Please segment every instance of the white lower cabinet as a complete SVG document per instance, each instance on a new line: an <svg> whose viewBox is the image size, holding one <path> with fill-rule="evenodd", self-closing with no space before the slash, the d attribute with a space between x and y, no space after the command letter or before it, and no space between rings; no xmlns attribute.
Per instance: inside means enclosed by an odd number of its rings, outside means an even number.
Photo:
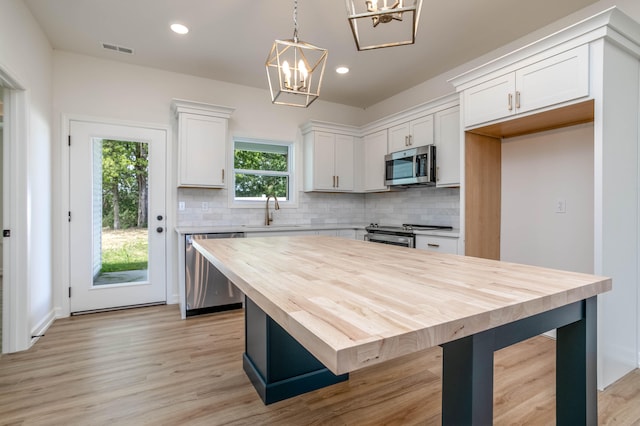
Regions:
<svg viewBox="0 0 640 426"><path fill-rule="evenodd" d="M458 238L424 235L416 235L416 248L418 249L442 253L457 254Z"/></svg>

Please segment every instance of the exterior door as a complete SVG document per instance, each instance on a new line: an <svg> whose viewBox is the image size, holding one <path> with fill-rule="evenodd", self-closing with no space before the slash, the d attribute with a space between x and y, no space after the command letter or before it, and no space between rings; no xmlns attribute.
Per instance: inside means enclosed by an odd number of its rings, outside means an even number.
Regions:
<svg viewBox="0 0 640 426"><path fill-rule="evenodd" d="M70 313L166 302L166 278L165 274L166 238L165 220L166 152L167 135L166 130L71 120L70 125L69 170L70 178L69 214L70 230Z"/></svg>

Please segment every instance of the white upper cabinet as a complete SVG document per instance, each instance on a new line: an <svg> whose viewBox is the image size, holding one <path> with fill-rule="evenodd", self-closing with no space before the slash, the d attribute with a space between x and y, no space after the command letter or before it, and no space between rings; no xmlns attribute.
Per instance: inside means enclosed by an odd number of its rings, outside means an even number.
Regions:
<svg viewBox="0 0 640 426"><path fill-rule="evenodd" d="M434 136L434 130L433 115L428 115L423 117L401 124L389 128L389 135L388 152L390 153L431 144L433 144Z"/></svg>
<svg viewBox="0 0 640 426"><path fill-rule="evenodd" d="M463 91L465 127L468 127L509 117L521 113L532 111L589 96L589 45L583 45L538 61L509 73L484 81Z"/></svg>
<svg viewBox="0 0 640 426"><path fill-rule="evenodd" d="M388 187L384 184L385 178L385 162L384 158L387 152L387 130L385 129L365 136L363 142L364 157L363 165L364 171L363 190L367 192L382 191L388 190Z"/></svg>
<svg viewBox="0 0 640 426"><path fill-rule="evenodd" d="M304 137L304 191L350 192L354 190L355 176L355 136L317 130L312 130L303 129Z"/></svg>
<svg viewBox="0 0 640 426"><path fill-rule="evenodd" d="M178 186L189 187L224 188L226 184L225 170L226 166L228 120L233 110L231 108L188 101L174 100L173 107L178 119Z"/></svg>
<svg viewBox="0 0 640 426"><path fill-rule="evenodd" d="M436 186L459 186L460 182L460 146L461 142L460 115L460 110L458 106L434 113L435 129L436 163L437 170L436 173Z"/></svg>

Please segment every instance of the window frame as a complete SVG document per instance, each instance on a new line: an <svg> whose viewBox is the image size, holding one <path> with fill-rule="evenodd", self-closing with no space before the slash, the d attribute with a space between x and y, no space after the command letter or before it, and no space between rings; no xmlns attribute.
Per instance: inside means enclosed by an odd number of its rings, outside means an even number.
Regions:
<svg viewBox="0 0 640 426"><path fill-rule="evenodd" d="M288 190L289 200L278 198L279 208L293 208L297 207L297 192L295 166L295 143L292 141L285 141L262 139L238 137L233 137L230 155L230 162L231 178L229 183L228 194L229 207L234 208L265 208L266 198L255 199L247 200L237 199L235 192L236 174L239 172L252 172L249 174L276 176L288 176L289 186ZM283 146L287 147L288 153L288 172L251 170L241 169L235 169L235 151L237 142L262 145Z"/></svg>

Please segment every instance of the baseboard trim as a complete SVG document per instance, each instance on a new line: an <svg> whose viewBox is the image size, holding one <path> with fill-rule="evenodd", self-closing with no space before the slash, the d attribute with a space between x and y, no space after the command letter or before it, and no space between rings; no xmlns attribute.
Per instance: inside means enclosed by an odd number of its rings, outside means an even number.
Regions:
<svg viewBox="0 0 640 426"><path fill-rule="evenodd" d="M31 337L30 341L29 346L31 346L36 343L39 338L45 335L46 332L56 319L55 310L52 309L31 331Z"/></svg>

